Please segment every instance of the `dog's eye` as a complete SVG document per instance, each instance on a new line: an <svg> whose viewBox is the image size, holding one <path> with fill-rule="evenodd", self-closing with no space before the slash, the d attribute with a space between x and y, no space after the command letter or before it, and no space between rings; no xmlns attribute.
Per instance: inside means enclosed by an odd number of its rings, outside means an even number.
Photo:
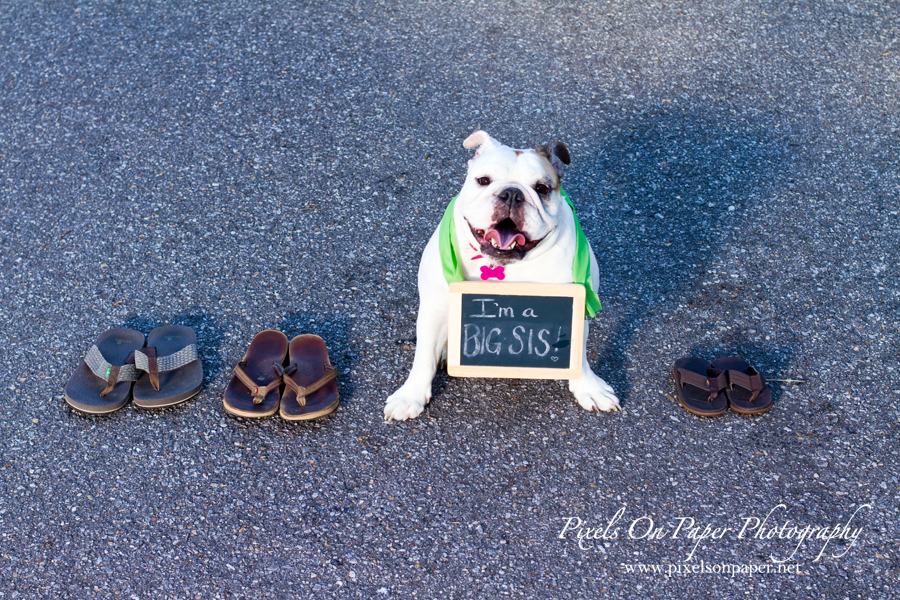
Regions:
<svg viewBox="0 0 900 600"><path fill-rule="evenodd" d="M550 190L550 188L542 183L537 183L534 187L535 190L538 194L542 195L547 194Z"/></svg>
<svg viewBox="0 0 900 600"><path fill-rule="evenodd" d="M476 179L476 181L479 185L483 186L487 186L491 183L491 179L488 177L481 177Z"/></svg>

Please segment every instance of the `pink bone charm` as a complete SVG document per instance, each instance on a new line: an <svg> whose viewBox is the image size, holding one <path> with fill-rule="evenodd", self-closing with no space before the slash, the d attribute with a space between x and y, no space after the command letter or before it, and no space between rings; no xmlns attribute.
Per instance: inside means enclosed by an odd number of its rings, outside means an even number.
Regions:
<svg viewBox="0 0 900 600"><path fill-rule="evenodd" d="M481 266L481 279L486 281L491 278L495 278L501 281L505 278L504 267L501 265L492 268L487 266Z"/></svg>

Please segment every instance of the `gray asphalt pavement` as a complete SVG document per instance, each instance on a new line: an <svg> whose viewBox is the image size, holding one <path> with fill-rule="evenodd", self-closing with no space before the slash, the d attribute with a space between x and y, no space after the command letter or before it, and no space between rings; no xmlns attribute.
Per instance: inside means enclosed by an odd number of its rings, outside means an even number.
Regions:
<svg viewBox="0 0 900 600"><path fill-rule="evenodd" d="M839 598L895 598L900 564L898 437L900 418L898 240L900 236L900 9L895 2L502 1L126 2L6 2L0 11L0 598ZM461 140L478 128L518 148L562 140L573 156L564 182L600 262L602 311L591 325L591 365L618 391L624 410L615 414L584 413L561 382L436 377L432 402L417 421L384 423L382 403L407 375L415 348L416 269L421 251L463 178L468 157ZM127 407L108 417L84 417L66 406L62 388L97 336L112 326L148 330L160 324L188 324L197 331L206 379L199 397L161 412ZM234 419L222 411L222 391L255 332L269 328L323 336L339 371L341 407L329 417L309 423ZM741 354L772 381L776 406L763 416L694 417L678 406L670 371L677 357L710 358Z"/></svg>

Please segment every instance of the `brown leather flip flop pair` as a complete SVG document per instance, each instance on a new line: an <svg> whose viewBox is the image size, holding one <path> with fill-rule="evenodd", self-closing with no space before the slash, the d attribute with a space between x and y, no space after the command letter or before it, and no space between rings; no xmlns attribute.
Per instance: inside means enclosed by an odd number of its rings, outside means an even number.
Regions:
<svg viewBox="0 0 900 600"><path fill-rule="evenodd" d="M701 416L715 416L723 414L729 407L734 411L743 414L758 414L769 410L773 403L772 393L763 376L739 356L716 359L712 364L697 358L681 358L676 361L673 371L678 399L684 408L693 414Z"/></svg>
<svg viewBox="0 0 900 600"><path fill-rule="evenodd" d="M279 331L267 330L255 336L243 358L234 370L235 374L225 389L223 401L225 410L232 415L250 418L264 418L280 412L281 417L287 420L310 420L329 414L339 406L339 396L335 368L331 365L325 343L319 336L308 334L296 336L289 344L286 336ZM285 357L289 358L288 365L284 366ZM282 394L281 385L285 386Z"/></svg>

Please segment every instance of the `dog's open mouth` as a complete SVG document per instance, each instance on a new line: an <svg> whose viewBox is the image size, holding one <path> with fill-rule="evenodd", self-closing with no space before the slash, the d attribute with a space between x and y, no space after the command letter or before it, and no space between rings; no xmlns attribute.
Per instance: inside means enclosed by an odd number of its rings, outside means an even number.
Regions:
<svg viewBox="0 0 900 600"><path fill-rule="evenodd" d="M523 232L519 230L511 218L506 218L486 230L474 228L469 224L472 233L480 245L484 253L500 257L506 256L523 255L538 245L543 238L536 240L528 240Z"/></svg>

